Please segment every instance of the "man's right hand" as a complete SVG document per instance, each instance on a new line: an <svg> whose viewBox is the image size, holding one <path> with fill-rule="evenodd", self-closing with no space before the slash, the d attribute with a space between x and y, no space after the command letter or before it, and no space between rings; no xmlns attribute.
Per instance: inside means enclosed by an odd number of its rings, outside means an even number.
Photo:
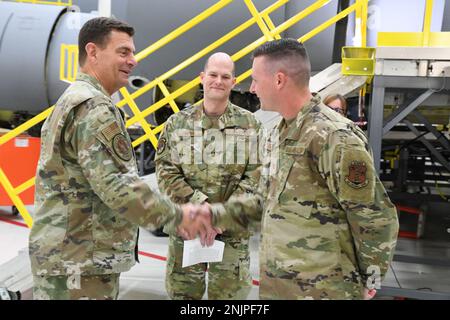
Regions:
<svg viewBox="0 0 450 320"><path fill-rule="evenodd" d="M198 206L189 203L181 206L182 210L182 222L178 225L177 230L178 234L186 240L190 240L194 238L199 232L198 228L194 226L194 223L198 208Z"/></svg>

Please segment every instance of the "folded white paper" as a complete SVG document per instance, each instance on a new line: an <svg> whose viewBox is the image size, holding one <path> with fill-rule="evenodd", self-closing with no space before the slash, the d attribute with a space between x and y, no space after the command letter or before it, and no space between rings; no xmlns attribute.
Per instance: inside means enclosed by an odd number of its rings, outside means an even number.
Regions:
<svg viewBox="0 0 450 320"><path fill-rule="evenodd" d="M209 247L202 247L200 240L200 237L193 240L188 240L184 241L182 268L193 265L200 263L213 262L219 262L223 260L224 247L225 243L221 241L215 240L213 245Z"/></svg>

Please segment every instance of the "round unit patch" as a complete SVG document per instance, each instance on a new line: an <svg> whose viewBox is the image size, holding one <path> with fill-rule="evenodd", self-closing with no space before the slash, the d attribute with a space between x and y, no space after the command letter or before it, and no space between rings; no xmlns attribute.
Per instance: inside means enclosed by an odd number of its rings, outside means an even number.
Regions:
<svg viewBox="0 0 450 320"><path fill-rule="evenodd" d="M113 139L112 144L113 149L117 156L121 159L125 161L128 161L132 159L132 152L131 147L125 136L122 134L116 134Z"/></svg>
<svg viewBox="0 0 450 320"><path fill-rule="evenodd" d="M157 149L157 154L161 154L165 149L166 145L166 140L165 138L161 138L160 140L159 138Z"/></svg>

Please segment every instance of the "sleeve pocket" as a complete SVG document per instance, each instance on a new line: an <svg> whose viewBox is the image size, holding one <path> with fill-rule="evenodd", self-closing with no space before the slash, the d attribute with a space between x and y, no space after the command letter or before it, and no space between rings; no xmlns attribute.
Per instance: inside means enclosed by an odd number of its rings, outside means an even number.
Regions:
<svg viewBox="0 0 450 320"><path fill-rule="evenodd" d="M99 142L104 150L110 157L113 163L120 171L124 173L129 171L127 163L132 159L132 155L129 155L117 150L117 146L115 150L113 144L113 138L109 142L100 132L96 137ZM127 143L128 145L122 147L127 148L131 148L124 135L120 134L123 137L120 143ZM102 165L110 165L106 159ZM131 157L127 162L128 157ZM132 152L131 150L128 151Z"/></svg>

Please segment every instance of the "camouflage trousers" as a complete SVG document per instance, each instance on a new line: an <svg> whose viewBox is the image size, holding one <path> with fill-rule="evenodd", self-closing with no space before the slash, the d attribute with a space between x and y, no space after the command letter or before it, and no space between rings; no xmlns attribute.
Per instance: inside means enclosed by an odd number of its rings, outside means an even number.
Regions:
<svg viewBox="0 0 450 320"><path fill-rule="evenodd" d="M224 236L219 236L215 239L225 242L223 261L215 263L202 263L187 267L182 268L183 246L183 240L176 236L170 234L169 243L169 249L166 272L166 289L170 298L176 300L199 300L203 297L206 287L206 272L208 272L208 299L213 300L246 299L251 289L251 278L249 268L250 264L249 247L249 238L235 238Z"/></svg>
<svg viewBox="0 0 450 320"><path fill-rule="evenodd" d="M53 276L38 276L34 275L33 298L35 300L113 300L117 299L119 288L119 281L120 273L114 274L97 275Z"/></svg>

